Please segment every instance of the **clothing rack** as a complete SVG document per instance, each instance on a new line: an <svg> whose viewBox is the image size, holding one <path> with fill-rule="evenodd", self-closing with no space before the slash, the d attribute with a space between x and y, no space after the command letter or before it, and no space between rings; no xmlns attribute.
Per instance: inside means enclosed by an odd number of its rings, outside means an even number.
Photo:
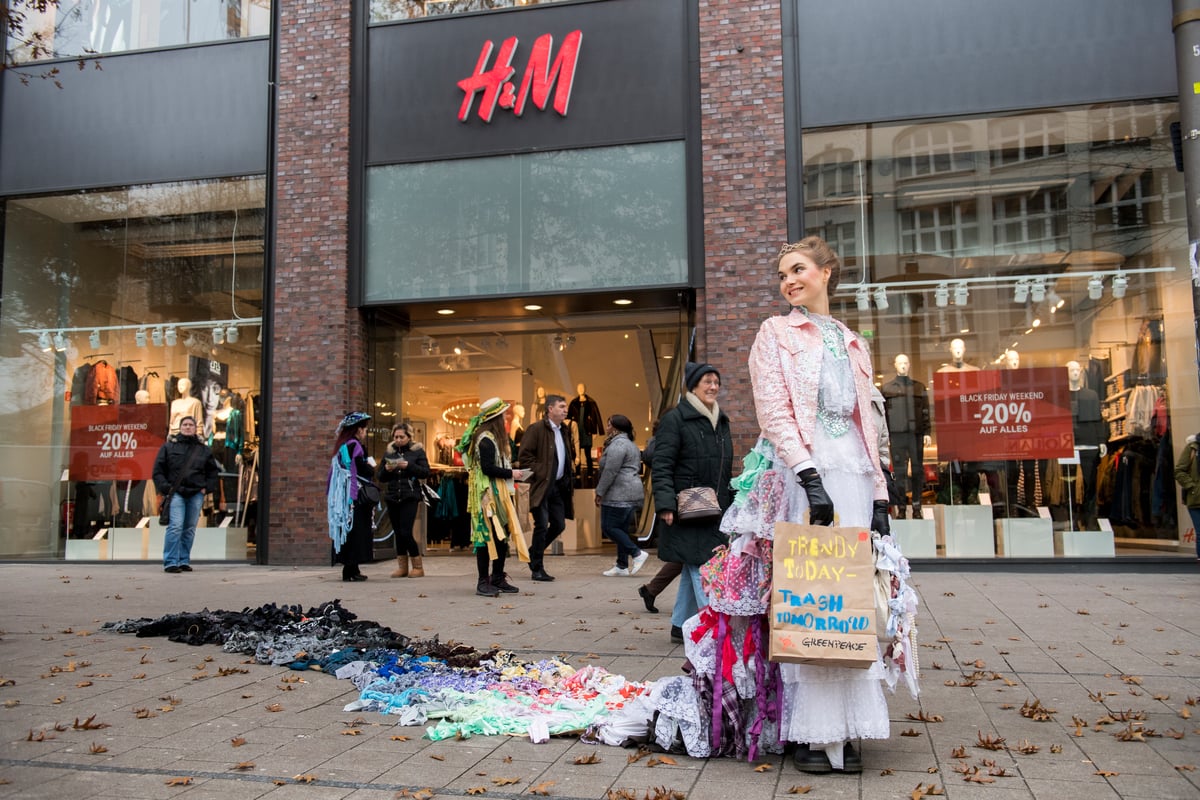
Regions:
<svg viewBox="0 0 1200 800"><path fill-rule="evenodd" d="M94 353L83 356L85 360L96 358L115 356L115 353Z"/></svg>

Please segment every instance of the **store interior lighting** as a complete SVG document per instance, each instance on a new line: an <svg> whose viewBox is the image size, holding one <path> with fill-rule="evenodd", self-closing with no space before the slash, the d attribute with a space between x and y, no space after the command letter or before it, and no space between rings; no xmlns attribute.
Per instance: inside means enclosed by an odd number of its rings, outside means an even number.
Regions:
<svg viewBox="0 0 1200 800"><path fill-rule="evenodd" d="M225 341L225 333L224 328L220 326L215 326L212 331L212 339L214 345L222 345Z"/></svg>
<svg viewBox="0 0 1200 800"><path fill-rule="evenodd" d="M239 332L236 325L230 325L226 328L225 335L226 341L230 344L236 344L239 338Z"/></svg>
<svg viewBox="0 0 1200 800"><path fill-rule="evenodd" d="M65 334L61 331L59 331L54 334L53 339L54 349L58 352L64 352L67 348L67 340Z"/></svg>
<svg viewBox="0 0 1200 800"><path fill-rule="evenodd" d="M867 312L870 308L870 298L869 291L865 286L857 288L856 293L856 305L859 312Z"/></svg>
<svg viewBox="0 0 1200 800"><path fill-rule="evenodd" d="M44 331L38 335L38 345L42 351L47 352L53 349L53 344L51 340L50 332Z"/></svg>
<svg viewBox="0 0 1200 800"><path fill-rule="evenodd" d="M1062 308L1066 301L1060 296L1057 293L1053 287L1048 290L1046 297L1047 304L1052 314L1053 313Z"/></svg>
<svg viewBox="0 0 1200 800"><path fill-rule="evenodd" d="M1044 280L1039 279L1033 282L1030 290L1031 298L1034 303L1040 303L1045 299L1046 293L1046 286Z"/></svg>
<svg viewBox="0 0 1200 800"><path fill-rule="evenodd" d="M20 329L20 333L35 336L40 347L47 352L52 346L61 352L66 349L69 334L87 334L89 346L96 350L100 345L102 332L108 331L121 332L133 332L135 345L139 347L146 347L151 339L155 346L165 345L173 348L178 341L177 329L204 329L212 331L213 341L218 344L227 341L232 344L238 340L237 326L248 324L259 324L261 333L261 317L167 323L165 329L162 324L154 325L152 334L147 324L139 323L119 325L52 328L30 328ZM189 339L196 341L190 333Z"/></svg>
<svg viewBox="0 0 1200 800"><path fill-rule="evenodd" d="M97 330L93 330L89 337L89 345L94 350L99 349L101 342L100 332Z"/></svg>
<svg viewBox="0 0 1200 800"><path fill-rule="evenodd" d="M1112 281L1112 296L1116 299L1120 299L1124 298L1128 284L1128 279L1123 272L1118 272Z"/></svg>
<svg viewBox="0 0 1200 800"><path fill-rule="evenodd" d="M1090 299L1095 300L1101 299L1103 292L1103 277L1097 274L1088 279L1088 294Z"/></svg>
<svg viewBox="0 0 1200 800"><path fill-rule="evenodd" d="M969 290L967 285L965 282L961 282L956 285L954 293L954 302L956 306L964 306L967 304L969 297Z"/></svg>
<svg viewBox="0 0 1200 800"><path fill-rule="evenodd" d="M145 328L138 328L135 333L135 343L137 347L142 348L147 347L147 334Z"/></svg>
<svg viewBox="0 0 1200 800"><path fill-rule="evenodd" d="M151 333L151 341L154 346L163 346L163 337L164 335L162 326L156 326Z"/></svg>
<svg viewBox="0 0 1200 800"><path fill-rule="evenodd" d="M889 303L885 286L877 286L874 291L873 296L876 307L881 311L889 309Z"/></svg>
<svg viewBox="0 0 1200 800"><path fill-rule="evenodd" d="M176 328L172 326L167 328L164 333L164 339L166 346L175 346L177 342L177 333Z"/></svg>
<svg viewBox="0 0 1200 800"><path fill-rule="evenodd" d="M1029 281L1022 279L1015 284L1014 289L1013 302L1019 304L1024 303L1028 300L1030 288Z"/></svg>
<svg viewBox="0 0 1200 800"><path fill-rule="evenodd" d="M935 305L939 308L944 308L948 305L949 299L949 287L945 284L939 284L934 291Z"/></svg>

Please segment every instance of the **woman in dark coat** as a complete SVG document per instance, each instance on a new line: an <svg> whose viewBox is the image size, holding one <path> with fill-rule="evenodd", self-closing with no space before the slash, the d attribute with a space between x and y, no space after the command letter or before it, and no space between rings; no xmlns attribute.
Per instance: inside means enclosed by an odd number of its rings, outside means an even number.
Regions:
<svg viewBox="0 0 1200 800"><path fill-rule="evenodd" d="M414 524L423 496L421 484L430 474L428 461L421 444L413 441L411 428L408 423L397 423L392 430L392 441L386 449L381 477L386 487L385 499L396 539L397 557L397 568L390 576L395 578L424 576L422 555L413 535ZM412 563L411 572L408 564L411 557Z"/></svg>
<svg viewBox="0 0 1200 800"><path fill-rule="evenodd" d="M712 365L689 363L685 367L684 381L688 391L680 404L663 415L656 438L651 477L657 517L664 523L657 548L661 560L682 563L683 570L671 620L673 638L682 639L681 624L708 604L700 583L699 568L711 558L716 547L729 541L719 530L721 519L720 513L702 519L682 520L676 518L677 492L694 487L714 488L722 513L732 502L731 480L733 453L729 419L719 408L720 374Z"/></svg>
<svg viewBox="0 0 1200 800"><path fill-rule="evenodd" d="M375 504L362 496L364 484L377 491L371 482L374 476L374 459L367 456L363 444L371 417L363 412L353 412L345 417L339 425L331 466L327 494L328 514L336 561L342 562L342 581L364 581L368 579L359 569L360 563L373 560L372 516Z"/></svg>

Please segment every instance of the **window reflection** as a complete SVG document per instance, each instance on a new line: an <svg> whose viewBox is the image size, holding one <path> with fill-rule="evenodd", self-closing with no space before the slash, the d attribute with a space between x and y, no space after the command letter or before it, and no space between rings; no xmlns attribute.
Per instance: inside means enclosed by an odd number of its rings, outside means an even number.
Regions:
<svg viewBox="0 0 1200 800"><path fill-rule="evenodd" d="M18 37L9 37L8 50L12 59L19 63L58 58L67 58L269 35L271 0L63 0L56 6L47 4L43 11L35 0L19 0L12 4L15 11L24 15L24 32Z"/></svg>

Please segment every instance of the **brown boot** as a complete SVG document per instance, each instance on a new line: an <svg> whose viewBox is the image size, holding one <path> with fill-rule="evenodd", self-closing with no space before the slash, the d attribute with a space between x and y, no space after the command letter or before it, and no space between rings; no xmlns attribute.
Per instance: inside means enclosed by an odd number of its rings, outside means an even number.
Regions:
<svg viewBox="0 0 1200 800"><path fill-rule="evenodd" d="M398 566L396 570L391 573L390 577L395 578L403 578L409 576L409 557L406 555L397 555L397 562Z"/></svg>
<svg viewBox="0 0 1200 800"><path fill-rule="evenodd" d="M412 556L412 568L409 577L424 577L425 575L423 568L423 556Z"/></svg>

